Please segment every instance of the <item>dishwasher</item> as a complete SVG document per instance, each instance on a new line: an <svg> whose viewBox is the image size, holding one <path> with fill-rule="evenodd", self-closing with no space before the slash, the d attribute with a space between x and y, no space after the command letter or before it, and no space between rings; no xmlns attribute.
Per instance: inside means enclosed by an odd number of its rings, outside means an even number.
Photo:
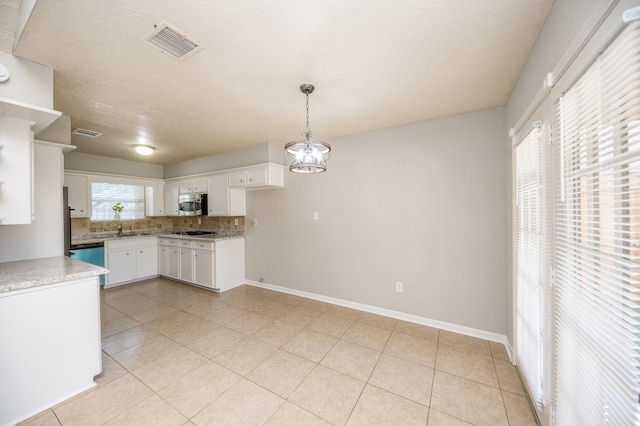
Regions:
<svg viewBox="0 0 640 426"><path fill-rule="evenodd" d="M95 265L104 267L104 242L94 243L72 245L69 252L71 258ZM100 284L104 286L105 278L104 274L100 276Z"/></svg>

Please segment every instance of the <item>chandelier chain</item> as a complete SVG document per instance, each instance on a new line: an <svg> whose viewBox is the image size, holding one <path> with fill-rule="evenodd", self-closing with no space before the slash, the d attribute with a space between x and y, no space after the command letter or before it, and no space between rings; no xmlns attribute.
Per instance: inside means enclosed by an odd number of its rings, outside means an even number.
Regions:
<svg viewBox="0 0 640 426"><path fill-rule="evenodd" d="M311 133L309 125L309 95L310 94L306 93L306 129L305 136L307 140L311 140Z"/></svg>

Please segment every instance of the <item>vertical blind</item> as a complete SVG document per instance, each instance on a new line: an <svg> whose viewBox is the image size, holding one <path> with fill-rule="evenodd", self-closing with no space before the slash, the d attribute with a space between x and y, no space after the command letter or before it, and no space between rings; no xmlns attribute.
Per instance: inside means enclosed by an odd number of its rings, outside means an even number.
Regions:
<svg viewBox="0 0 640 426"><path fill-rule="evenodd" d="M525 137L515 149L516 191L515 256L516 285L515 289L516 299L516 354L518 363L528 389L538 408L542 409L544 354L543 316L544 276L544 226L543 141L541 128L537 126Z"/></svg>
<svg viewBox="0 0 640 426"><path fill-rule="evenodd" d="M640 26L636 21L628 26L585 73L554 105L555 125L560 137L557 156L560 171L557 175L555 251L555 308L553 381L554 385L552 422L558 425L591 425L600 424L631 425L640 423L640 303Z"/></svg>
<svg viewBox="0 0 640 426"><path fill-rule="evenodd" d="M92 215L91 220L113 220L114 216L113 205L119 202L125 207L120 214L120 219L140 219L145 217L144 186L101 182L92 182L91 186L92 202Z"/></svg>

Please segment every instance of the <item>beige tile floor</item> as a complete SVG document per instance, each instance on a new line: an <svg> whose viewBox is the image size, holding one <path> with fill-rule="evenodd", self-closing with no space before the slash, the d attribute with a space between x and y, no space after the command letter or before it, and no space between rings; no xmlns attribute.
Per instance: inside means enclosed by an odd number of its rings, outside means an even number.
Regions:
<svg viewBox="0 0 640 426"><path fill-rule="evenodd" d="M346 425L536 425L518 375L502 345L479 339L329 304L249 286L244 286L219 294L159 278L104 291L101 295L103 371L96 379L97 386L24 422L28 425Z"/></svg>

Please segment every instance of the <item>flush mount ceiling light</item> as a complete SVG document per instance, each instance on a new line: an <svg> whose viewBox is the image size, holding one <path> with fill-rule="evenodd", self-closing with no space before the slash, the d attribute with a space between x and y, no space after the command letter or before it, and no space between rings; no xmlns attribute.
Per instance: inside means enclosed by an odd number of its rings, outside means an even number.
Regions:
<svg viewBox="0 0 640 426"><path fill-rule="evenodd" d="M148 155L152 154L155 148L152 147L148 145L135 145L135 148L136 152L142 155Z"/></svg>
<svg viewBox="0 0 640 426"><path fill-rule="evenodd" d="M331 147L328 143L321 141L313 141L309 125L309 96L314 90L314 86L310 84L301 84L300 91L306 95L306 130L304 134L304 140L290 142L285 145L285 153L287 157L289 165L289 169L291 172L308 174L313 173L320 173L326 171L327 161L330 156Z"/></svg>

